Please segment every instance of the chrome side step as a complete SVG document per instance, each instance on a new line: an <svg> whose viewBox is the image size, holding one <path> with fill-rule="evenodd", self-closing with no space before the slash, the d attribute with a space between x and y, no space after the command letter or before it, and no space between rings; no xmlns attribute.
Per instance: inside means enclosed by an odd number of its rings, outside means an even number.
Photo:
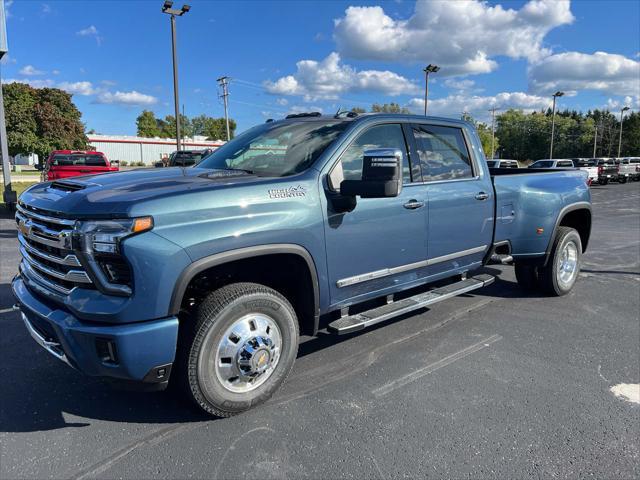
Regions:
<svg viewBox="0 0 640 480"><path fill-rule="evenodd" d="M328 324L328 330L339 335L355 332L389 319L468 292L477 289L481 288L494 282L495 277L487 274L480 274L449 285L394 302L360 313L349 316L345 316Z"/></svg>

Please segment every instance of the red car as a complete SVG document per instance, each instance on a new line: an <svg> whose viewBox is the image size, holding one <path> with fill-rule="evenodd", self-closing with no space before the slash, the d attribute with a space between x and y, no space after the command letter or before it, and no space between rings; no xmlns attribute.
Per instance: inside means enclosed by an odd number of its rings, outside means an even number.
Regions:
<svg viewBox="0 0 640 480"><path fill-rule="evenodd" d="M50 154L43 168L48 181L77 176L98 174L107 172L118 171L120 167L112 165L103 153L94 151L84 151L56 150Z"/></svg>

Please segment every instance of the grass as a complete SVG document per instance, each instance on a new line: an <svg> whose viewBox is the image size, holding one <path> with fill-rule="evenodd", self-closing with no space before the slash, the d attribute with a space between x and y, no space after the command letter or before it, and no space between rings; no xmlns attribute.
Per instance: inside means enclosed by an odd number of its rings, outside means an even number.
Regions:
<svg viewBox="0 0 640 480"><path fill-rule="evenodd" d="M16 182L12 183L12 189L16 192L18 197L19 197L21 193L29 187L35 184L37 182ZM2 210L6 210L6 204L5 206L1 193L0 196L0 207ZM3 189L4 187L2 184L1 188Z"/></svg>

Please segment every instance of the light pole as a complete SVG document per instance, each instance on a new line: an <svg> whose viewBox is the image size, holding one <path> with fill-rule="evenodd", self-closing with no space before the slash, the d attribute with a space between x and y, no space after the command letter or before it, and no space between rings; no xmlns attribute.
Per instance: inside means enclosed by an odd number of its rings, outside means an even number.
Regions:
<svg viewBox="0 0 640 480"><path fill-rule="evenodd" d="M564 95L564 92L558 91L557 92L553 94L553 98L552 119L552 125L551 138L550 153L549 158L553 160L553 150L554 136L555 120L556 98Z"/></svg>
<svg viewBox="0 0 640 480"><path fill-rule="evenodd" d="M489 110L492 114L492 132L491 153L491 159L493 159L495 154L495 147L494 149L495 141L495 113L498 109L497 107L493 107L493 108Z"/></svg>
<svg viewBox="0 0 640 480"><path fill-rule="evenodd" d="M428 92L428 81L429 73L435 73L439 71L440 67L437 66L432 64L430 64L423 70L425 73L425 98L424 113L425 117L427 114Z"/></svg>
<svg viewBox="0 0 640 480"><path fill-rule="evenodd" d="M619 140L618 153L617 157L620 158L621 152L622 129L623 123L623 116L624 112L630 109L630 107L626 106L621 109L620 118L620 127Z"/></svg>
<svg viewBox="0 0 640 480"><path fill-rule="evenodd" d="M190 6L185 4L180 10L172 8L173 2L169 0L165 0L162 8L162 12L170 15L171 19L172 48L173 66L174 99L176 127L176 143L177 151L181 149L180 108L179 107L178 81L177 62L176 37L176 32L175 17L184 15L186 13L190 10Z"/></svg>

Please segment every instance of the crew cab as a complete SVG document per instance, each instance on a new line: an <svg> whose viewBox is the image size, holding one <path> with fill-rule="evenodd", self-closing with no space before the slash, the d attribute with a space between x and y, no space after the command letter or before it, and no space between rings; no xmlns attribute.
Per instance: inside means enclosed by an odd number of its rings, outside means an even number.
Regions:
<svg viewBox="0 0 640 480"><path fill-rule="evenodd" d="M232 416L264 401L284 382L296 359L300 334L352 334L390 319L486 286L495 280L482 266L495 261L513 265L521 288L559 297L572 291L591 232L591 201L584 171L574 170L489 169L474 125L463 121L423 116L349 113L333 116L301 115L256 126L228 142L193 168L165 168L64 180L32 186L20 196L16 217L22 262L11 286L25 325L36 342L60 360L88 375L116 378L158 390L172 382L205 411L216 416Z"/></svg>
<svg viewBox="0 0 640 480"><path fill-rule="evenodd" d="M43 166L38 166L47 180L51 181L71 177L87 175L93 175L102 173L118 171L119 165L111 164L104 153L95 151L86 151L56 150L50 154Z"/></svg>

